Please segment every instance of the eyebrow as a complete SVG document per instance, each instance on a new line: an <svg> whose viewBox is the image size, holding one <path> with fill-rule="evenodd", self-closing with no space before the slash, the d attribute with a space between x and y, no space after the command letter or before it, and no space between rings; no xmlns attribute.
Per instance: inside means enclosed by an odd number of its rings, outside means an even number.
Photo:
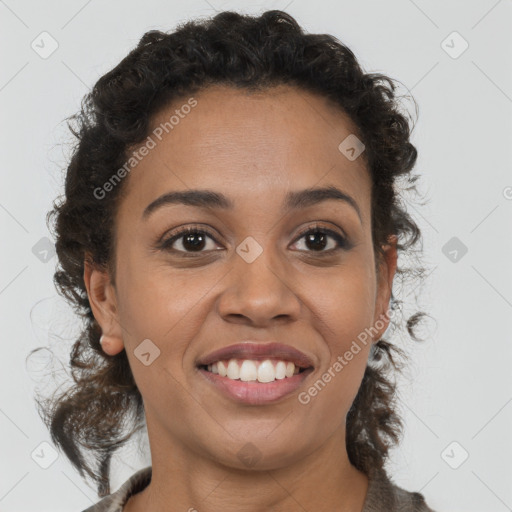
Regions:
<svg viewBox="0 0 512 512"><path fill-rule="evenodd" d="M174 204L179 204L203 208L231 210L235 207L233 201L221 193L206 189L193 189L195 190L177 191L169 192L159 197L148 205L145 209L142 215L144 221L155 211L165 205ZM329 186L318 188L311 188L298 191L293 191L288 193L285 199L283 207L285 211L309 207L328 200L336 200L341 201L349 205L356 211L361 222L362 222L361 213L357 202L348 194L333 186Z"/></svg>

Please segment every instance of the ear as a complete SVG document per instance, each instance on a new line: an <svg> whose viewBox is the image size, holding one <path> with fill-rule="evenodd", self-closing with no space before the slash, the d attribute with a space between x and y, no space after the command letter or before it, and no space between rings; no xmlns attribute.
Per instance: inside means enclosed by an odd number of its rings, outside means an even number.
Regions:
<svg viewBox="0 0 512 512"><path fill-rule="evenodd" d="M383 246L384 254L379 266L379 272L377 278L377 292L375 312L373 323L377 332L373 342L378 342L388 327L390 320L389 314L388 314L393 282L397 266L397 248L396 250L397 239L397 235L391 235L388 239L388 243Z"/></svg>
<svg viewBox="0 0 512 512"><path fill-rule="evenodd" d="M124 347L121 328L118 315L117 302L115 290L107 271L95 265L90 257L86 256L84 263L84 280L92 312L102 331L103 335L102 349L109 355L115 355L122 351Z"/></svg>

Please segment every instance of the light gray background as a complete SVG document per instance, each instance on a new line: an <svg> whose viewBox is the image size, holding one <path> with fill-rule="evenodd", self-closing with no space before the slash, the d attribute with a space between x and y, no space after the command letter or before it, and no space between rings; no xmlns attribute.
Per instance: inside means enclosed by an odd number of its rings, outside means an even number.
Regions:
<svg viewBox="0 0 512 512"><path fill-rule="evenodd" d="M402 343L410 348L411 363L400 383L407 432L399 449L394 452L388 468L396 483L410 490L422 491L430 505L439 511L494 512L512 510L512 418L511 335L508 323L512 312L511 232L512 202L511 149L512 119L511 25L512 7L510 0L455 1L395 0L388 2L370 1L284 0L252 2L207 0L180 3L161 0L105 2L81 0L47 2L0 0L0 32L2 55L0 71L1 155L0 221L2 228L0 299L2 342L0 401L0 511L80 511L98 500L94 489L84 483L62 454L45 470L30 457L35 449L42 464L51 462L48 433L37 414L32 397L37 376L49 370L42 364L24 364L28 351L51 341L65 362L73 331L73 315L56 293L52 281L56 257L45 263L32 250L48 234L44 218L54 198L63 191L61 173L68 151L64 145L70 138L63 119L76 111L88 88L132 49L145 31L154 28L171 31L178 22L197 16L210 16L217 10L233 9L254 14L275 7L289 11L308 32L332 33L352 49L367 72L382 72L401 81L419 103L420 115L412 138L420 153L416 169L423 176L420 188L430 200L426 207L409 207L424 233L424 263L431 272L422 291L409 290L407 301L419 293L421 307L438 321L426 344ZM114 466L113 490L147 461L133 446L123 452ZM46 30L60 46L45 60L30 46ZM469 252L453 261L442 249L453 236L466 246ZM457 31L470 47L454 59L441 44L452 46L452 54L463 47L452 31ZM456 469L449 467L459 465L466 451L470 457Z"/></svg>

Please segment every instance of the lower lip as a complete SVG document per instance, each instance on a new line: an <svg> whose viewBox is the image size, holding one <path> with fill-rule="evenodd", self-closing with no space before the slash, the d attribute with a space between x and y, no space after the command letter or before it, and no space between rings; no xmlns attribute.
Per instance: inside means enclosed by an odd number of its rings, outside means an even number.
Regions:
<svg viewBox="0 0 512 512"><path fill-rule="evenodd" d="M302 372L293 376L267 383L261 383L257 381L251 381L247 382L239 380L233 380L208 371L202 368L198 368L199 372L222 393L230 398L242 403L253 405L265 404L274 402L294 392L301 386L303 382L313 370L313 368L309 368Z"/></svg>

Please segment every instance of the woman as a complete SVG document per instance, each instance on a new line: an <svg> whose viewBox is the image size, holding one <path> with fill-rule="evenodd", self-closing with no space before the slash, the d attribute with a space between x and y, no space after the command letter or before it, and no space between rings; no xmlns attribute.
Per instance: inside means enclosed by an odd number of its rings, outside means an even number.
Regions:
<svg viewBox="0 0 512 512"><path fill-rule="evenodd" d="M410 128L395 99L393 81L383 75L363 73L352 52L331 35L305 34L289 14L270 10L257 18L224 11L210 20L188 22L169 35L155 30L145 34L132 52L98 81L85 101L74 132L79 140L67 170L64 200L54 206L56 245L60 266L54 277L60 292L74 304L87 323L70 356L76 383L65 395L45 405L44 414L53 438L81 473L95 479L101 499L89 512L264 510L289 511L430 511L421 494L405 491L391 482L384 468L389 449L398 442L402 424L394 408L394 383L389 371L399 368L392 352L401 352L383 338L398 304L392 293L399 251L408 251L421 239L418 227L401 207L396 185L401 176L409 180L418 153L409 140ZM136 431L147 426L152 465L134 474L117 492L110 494L109 471L112 454ZM410 334L419 314L407 323Z"/></svg>

